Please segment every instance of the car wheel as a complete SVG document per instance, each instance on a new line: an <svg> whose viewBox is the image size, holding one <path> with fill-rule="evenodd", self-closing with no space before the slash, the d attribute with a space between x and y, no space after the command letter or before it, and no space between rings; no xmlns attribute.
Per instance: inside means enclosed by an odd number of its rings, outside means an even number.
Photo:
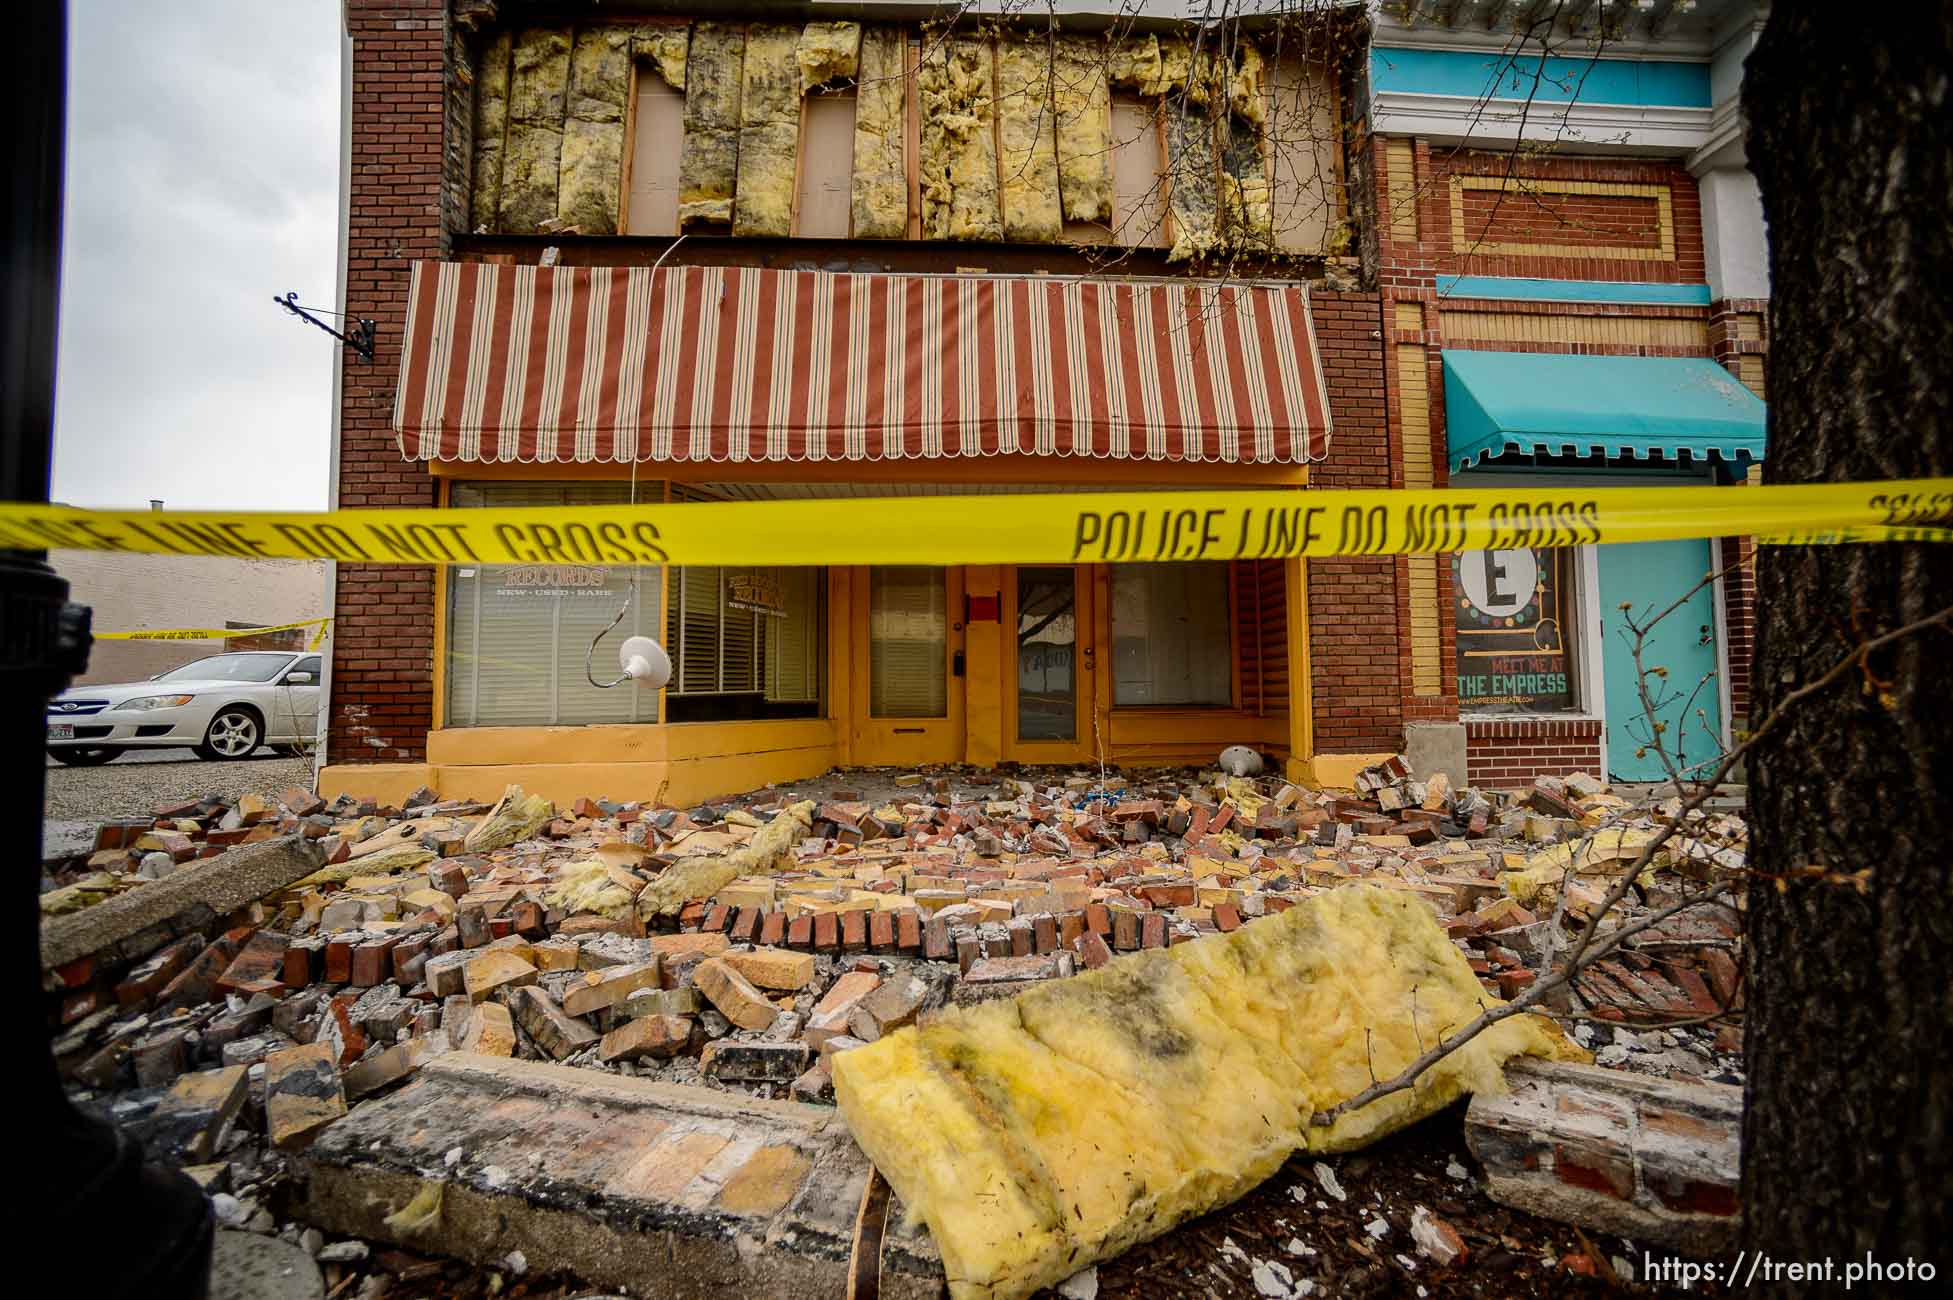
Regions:
<svg viewBox="0 0 1953 1300"><path fill-rule="evenodd" d="M48 750L50 754L59 762L65 765L81 767L103 765L124 754L124 749L113 747L87 748L72 747L62 747Z"/></svg>
<svg viewBox="0 0 1953 1300"><path fill-rule="evenodd" d="M194 748L198 756L207 761L237 760L247 758L259 747L263 735L261 723L256 713L242 706L230 706L218 712L209 725L203 743Z"/></svg>

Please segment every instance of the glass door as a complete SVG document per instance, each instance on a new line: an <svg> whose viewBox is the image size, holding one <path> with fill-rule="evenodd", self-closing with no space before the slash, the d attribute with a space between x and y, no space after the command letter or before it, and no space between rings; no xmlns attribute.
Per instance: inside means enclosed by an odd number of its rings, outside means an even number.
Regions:
<svg viewBox="0 0 1953 1300"><path fill-rule="evenodd" d="M875 566L855 571L854 685L855 709L855 762L867 765L907 765L960 762L964 754L963 627L960 615L963 587L962 570L913 566Z"/></svg>
<svg viewBox="0 0 1953 1300"><path fill-rule="evenodd" d="M1088 757L1093 749L1089 711L1095 667L1086 571L1070 566L1019 567L1007 587L1013 598L1007 618L1014 631L1007 674L1010 699L1012 757L1025 761L1069 762Z"/></svg>

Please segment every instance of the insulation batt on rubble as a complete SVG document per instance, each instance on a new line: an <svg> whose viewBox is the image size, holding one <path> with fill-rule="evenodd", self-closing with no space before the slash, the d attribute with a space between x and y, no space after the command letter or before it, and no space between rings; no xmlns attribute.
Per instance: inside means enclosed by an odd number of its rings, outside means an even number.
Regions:
<svg viewBox="0 0 1953 1300"><path fill-rule="evenodd" d="M1475 1017L1488 1000L1465 960L1421 901L1392 890L1350 885L1239 930L1137 955L1005 1000L953 1011L831 1059L835 1095L855 1137L912 1212L926 1221L942 1254L953 1300L1003 1300L1028 1294L1246 1193L1297 1150L1336 1151L1358 1147L1437 1111L1464 1093L1502 1088L1501 1064L1514 1055L1586 1060L1549 1020L1529 1015L1503 1020L1433 1067L1417 1088L1381 1099L1322 1128L1311 1117L1399 1070L1438 1038Z"/></svg>

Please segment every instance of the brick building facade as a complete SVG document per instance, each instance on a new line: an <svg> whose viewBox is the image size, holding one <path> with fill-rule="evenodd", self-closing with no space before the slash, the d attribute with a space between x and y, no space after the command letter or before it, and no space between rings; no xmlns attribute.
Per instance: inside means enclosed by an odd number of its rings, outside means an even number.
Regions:
<svg viewBox="0 0 1953 1300"><path fill-rule="evenodd" d="M1203 164L1272 192L1273 217L1127 190L1134 168L1198 194L1184 136L1175 135L1174 22L1143 25L1162 63L1139 69L1118 49L1067 66L1102 98L1058 105L1059 122L1139 123L1098 180L1073 186L1088 161L1060 135L1049 174L1051 203L924 184L950 145L930 133L923 95L956 93L913 26L875 24L873 7L816 6L806 31L735 14L691 23L664 8L347 2L352 68L346 309L379 323L375 364L345 363L339 419L339 506L356 507L744 498L1047 490L1069 486L1448 487L1447 358L1461 352L1717 360L1747 382L1760 359L1760 285L1695 301L1730 260L1738 185L1698 190L1688 141L1524 152L1431 128L1399 71L1376 62L1390 40L1432 54L1447 38L1385 14L1296 59L1228 54L1245 83L1209 114L1233 141L1260 130L1261 148ZM1425 757L1482 782L1608 765L1594 682L1571 710L1534 717L1491 717L1460 701L1453 561L1416 556L1236 564L1200 574L1138 575L1100 564L1061 573L976 564L935 576L868 569L741 574L649 569L632 578L339 565L326 788L494 794L510 779L547 793L696 798L843 763L1202 762L1227 743L1254 744L1303 778L1337 782L1369 759L1436 736ZM1298 389L1292 451L1213 452L1244 432L1223 419L1149 457L1010 449L1009 416L970 408L976 456L860 455L837 442L828 462L773 457L776 439L800 446L818 431L774 422L709 435L653 427L649 405L630 437L567 404L563 426L535 402L489 429L471 412L511 394L506 367L546 364L523 351L508 287L584 314L653 294L755 294L791 332L837 292L970 295L1005 318L1036 298L1077 310L1044 276L1104 281L1121 311L1239 279L1250 296L1306 285L1311 349L1295 373L1320 385L1323 426L1308 426ZM656 699L586 692L578 627L607 618L619 581L650 593L633 626L672 642L678 676ZM1750 588L1732 576L1717 597L1724 723L1744 712ZM753 104L783 94L799 124L793 156L850 159L843 121L853 120L852 195L760 150L778 131ZM1297 85L1310 123L1311 182L1288 179L1270 120ZM1676 296L1650 301L1500 297L1507 282L1658 285ZM619 363L658 391L657 359L619 361L595 338L548 345L610 393ZM940 42L1006 79L1025 57L1007 32ZM788 391L825 389L824 349L781 346ZM1224 634L1177 632L1160 611L1189 600ZM664 327L708 370L695 318L666 314ZM807 69L797 101L764 71L776 57ZM1720 56L1693 30L1672 61L1709 67ZM500 370L448 341L463 330L506 355ZM743 118L710 88L726 75L749 96ZM750 166L712 154L727 131L748 143ZM1023 139L1003 94L994 149ZM1712 3L1702 29L1731 25L1736 6ZM1019 356L1065 344L1018 334ZM1077 242L1119 245L1116 259L1077 250ZM1593 586L1569 571L1566 599Z"/></svg>

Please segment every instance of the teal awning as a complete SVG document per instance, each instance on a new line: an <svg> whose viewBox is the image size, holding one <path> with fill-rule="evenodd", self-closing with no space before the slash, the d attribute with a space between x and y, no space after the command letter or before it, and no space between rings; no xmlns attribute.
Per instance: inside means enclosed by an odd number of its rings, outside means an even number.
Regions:
<svg viewBox="0 0 1953 1300"><path fill-rule="evenodd" d="M1453 472L1510 450L1576 457L1631 456L1635 458L1761 460L1765 450L1765 404L1715 361L1699 358L1663 358L1519 353L1447 349L1443 354L1449 458Z"/></svg>

